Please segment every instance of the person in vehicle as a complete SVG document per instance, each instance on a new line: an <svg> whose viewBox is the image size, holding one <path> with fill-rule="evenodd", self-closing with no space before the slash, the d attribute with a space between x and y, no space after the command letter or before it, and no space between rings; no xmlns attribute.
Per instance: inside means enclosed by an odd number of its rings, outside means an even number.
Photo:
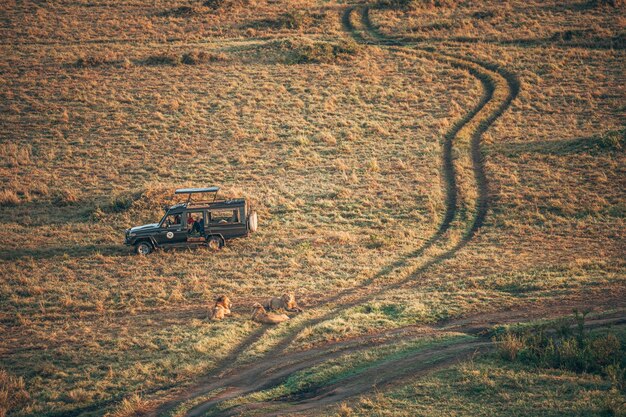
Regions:
<svg viewBox="0 0 626 417"><path fill-rule="evenodd" d="M197 223L197 229L200 234L200 235L204 236L205 235L204 218L205 217L201 217L194 225L194 227Z"/></svg>
<svg viewBox="0 0 626 417"><path fill-rule="evenodd" d="M188 232L190 235L194 230L194 226L196 222L195 218L194 218L193 214L188 214L187 226Z"/></svg>

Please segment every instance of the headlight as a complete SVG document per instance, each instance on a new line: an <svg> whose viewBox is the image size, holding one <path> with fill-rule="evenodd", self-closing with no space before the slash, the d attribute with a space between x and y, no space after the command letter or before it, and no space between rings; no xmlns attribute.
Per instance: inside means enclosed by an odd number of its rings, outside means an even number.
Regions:
<svg viewBox="0 0 626 417"><path fill-rule="evenodd" d="M131 233L130 232L129 237L133 237L136 236L136 233Z"/></svg>

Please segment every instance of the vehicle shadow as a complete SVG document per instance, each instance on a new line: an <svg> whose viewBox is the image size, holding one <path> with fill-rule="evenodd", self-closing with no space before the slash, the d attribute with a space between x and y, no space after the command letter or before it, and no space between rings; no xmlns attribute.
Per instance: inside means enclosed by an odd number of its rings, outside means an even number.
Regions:
<svg viewBox="0 0 626 417"><path fill-rule="evenodd" d="M27 249L22 248L10 250L4 250L0 251L0 260L5 261L17 260L26 258L41 259L47 259L64 256L69 256L74 258L79 257L86 257L98 254L109 256L126 256L131 253L129 249L121 245L76 245L72 246L58 246Z"/></svg>

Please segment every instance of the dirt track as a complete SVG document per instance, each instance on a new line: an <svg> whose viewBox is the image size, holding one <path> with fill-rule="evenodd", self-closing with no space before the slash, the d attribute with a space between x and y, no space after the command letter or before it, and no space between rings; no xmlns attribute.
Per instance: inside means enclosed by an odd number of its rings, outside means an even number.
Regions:
<svg viewBox="0 0 626 417"><path fill-rule="evenodd" d="M273 411L271 415L299 412L322 407L399 381L405 378L419 376L460 361L479 351L484 352L494 347L486 333L494 323L511 324L550 316L567 315L578 303L564 303L553 310L523 308L519 310L483 314L445 323L437 327L413 326L361 337L328 345L318 348L286 354L279 357L269 358L242 370L238 370L226 377L203 387L209 391L227 387L229 388L191 410L187 416L220 415L245 415L247 411L269 405L268 403L255 403L224 410L214 410L215 406L226 400L273 387L283 382L293 373L362 349L393 344L398 341L428 336L436 336L451 332L474 334L476 338L460 340L445 346L435 345L418 350L401 358L381 361L359 373L332 384L314 388L302 393L272 400L271 407L280 411ZM600 319L588 320L586 324L588 328L611 325L626 325L626 315L622 311Z"/></svg>

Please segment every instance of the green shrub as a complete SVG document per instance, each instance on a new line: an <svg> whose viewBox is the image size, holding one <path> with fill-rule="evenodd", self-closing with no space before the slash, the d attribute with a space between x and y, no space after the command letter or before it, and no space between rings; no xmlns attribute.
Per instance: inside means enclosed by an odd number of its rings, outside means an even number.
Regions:
<svg viewBox="0 0 626 417"><path fill-rule="evenodd" d="M569 322L568 328L575 327L575 332L565 331L563 322L559 322L554 328L538 327L529 330L517 331L507 331L495 338L500 356L507 360L518 361L532 365L550 368L564 369L575 372L588 372L606 375L615 380L617 384L623 384L624 372L626 365L626 348L614 334L592 335L584 331L584 322L586 314L575 311L574 319Z"/></svg>
<svg viewBox="0 0 626 417"><path fill-rule="evenodd" d="M605 367L603 371L607 376L613 388L622 391L626 389L626 367L623 367L618 364L616 365L609 365Z"/></svg>

